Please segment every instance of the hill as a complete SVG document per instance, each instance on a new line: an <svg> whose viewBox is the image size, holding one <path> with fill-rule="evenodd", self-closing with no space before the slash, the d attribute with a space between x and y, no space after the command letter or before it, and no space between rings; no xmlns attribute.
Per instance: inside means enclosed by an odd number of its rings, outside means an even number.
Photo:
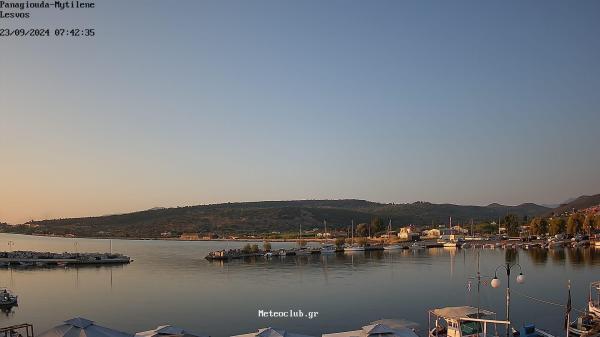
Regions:
<svg viewBox="0 0 600 337"><path fill-rule="evenodd" d="M566 213L583 209L598 205L600 205L600 193L595 195L587 196L582 196L578 197L567 203L562 204L551 211L552 214L559 215Z"/></svg>
<svg viewBox="0 0 600 337"><path fill-rule="evenodd" d="M159 237L161 233L168 231L177 234L184 232L209 232L233 234L269 233L274 231L283 232L297 232L300 224L306 229L320 226L325 219L331 228L345 229L353 219L355 223L370 222L373 217L380 217L385 222L391 218L395 227L409 224L426 225L446 223L449 217L453 217L453 223L494 220L511 212L521 217L526 216L531 217L547 213L550 209L534 204L525 204L514 206L493 205L487 206L468 206L449 204L435 204L427 202L419 202L403 204L386 204L354 199L344 200L317 200L271 201L214 204L172 208L158 208L132 213L105 216L34 221L16 226L3 226L2 231L30 234L48 234L61 235L72 234L85 237L111 236L118 237Z"/></svg>

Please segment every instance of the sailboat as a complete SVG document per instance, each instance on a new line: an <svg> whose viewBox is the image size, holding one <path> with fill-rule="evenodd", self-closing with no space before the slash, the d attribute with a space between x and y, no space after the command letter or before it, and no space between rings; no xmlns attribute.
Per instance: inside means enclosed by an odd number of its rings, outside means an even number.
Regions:
<svg viewBox="0 0 600 337"><path fill-rule="evenodd" d="M352 234L351 239L351 245L344 248L344 251L352 252L357 251L365 251L365 247L363 246L354 245L354 222L352 219L352 225L351 230Z"/></svg>
<svg viewBox="0 0 600 337"><path fill-rule="evenodd" d="M312 254L310 249L301 246L295 253L296 253L295 255L299 256L310 255ZM300 223L299 239L298 244L299 244L299 246L303 239L302 238L302 226Z"/></svg>
<svg viewBox="0 0 600 337"><path fill-rule="evenodd" d="M399 250L404 248L401 245L397 244L391 244L383 246L384 250ZM387 236L388 240L390 240L390 234L392 230L391 218L389 221Z"/></svg>

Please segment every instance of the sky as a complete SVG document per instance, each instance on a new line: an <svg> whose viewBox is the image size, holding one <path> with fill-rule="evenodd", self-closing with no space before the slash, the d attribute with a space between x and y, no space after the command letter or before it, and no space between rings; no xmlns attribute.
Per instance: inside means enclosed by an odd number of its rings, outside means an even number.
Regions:
<svg viewBox="0 0 600 337"><path fill-rule="evenodd" d="M384 202L429 202L484 205L494 202L513 205L525 202L555 203L584 194L600 194L600 1L211 1L99 0L94 10L33 11L29 20L0 19L0 27L95 28L95 38L0 38L0 221L15 223L36 219L112 214L152 208L235 201L356 198Z"/></svg>

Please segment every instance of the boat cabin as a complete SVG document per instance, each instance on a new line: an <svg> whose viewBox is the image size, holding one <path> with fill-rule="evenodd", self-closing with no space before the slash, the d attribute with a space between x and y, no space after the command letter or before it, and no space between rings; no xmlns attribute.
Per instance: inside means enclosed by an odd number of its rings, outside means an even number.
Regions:
<svg viewBox="0 0 600 337"><path fill-rule="evenodd" d="M429 337L486 337L490 331L490 335L497 335L496 328L496 324L509 324L509 322L496 320L496 314L493 312L468 306L462 306L460 307L448 307L430 310L429 313ZM434 324L432 327L432 318Z"/></svg>

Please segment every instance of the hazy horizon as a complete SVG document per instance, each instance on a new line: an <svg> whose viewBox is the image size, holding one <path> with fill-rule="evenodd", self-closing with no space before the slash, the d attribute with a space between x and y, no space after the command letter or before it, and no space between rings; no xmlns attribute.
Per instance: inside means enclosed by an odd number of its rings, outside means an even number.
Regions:
<svg viewBox="0 0 600 337"><path fill-rule="evenodd" d="M165 207L236 201L351 198L397 203L420 201L474 205L535 203L552 205L573 197L600 193L600 38L600 2L590 0L574 2L548 1L458 2L382 1L375 2L315 1L129 1L104 0L89 12L61 11L59 15L36 11L30 22L41 26L92 26L97 31L95 38L3 38L0 42L3 65L0 88L0 221L18 223L34 219L101 215ZM19 27L20 21L3 20L4 25Z"/></svg>

